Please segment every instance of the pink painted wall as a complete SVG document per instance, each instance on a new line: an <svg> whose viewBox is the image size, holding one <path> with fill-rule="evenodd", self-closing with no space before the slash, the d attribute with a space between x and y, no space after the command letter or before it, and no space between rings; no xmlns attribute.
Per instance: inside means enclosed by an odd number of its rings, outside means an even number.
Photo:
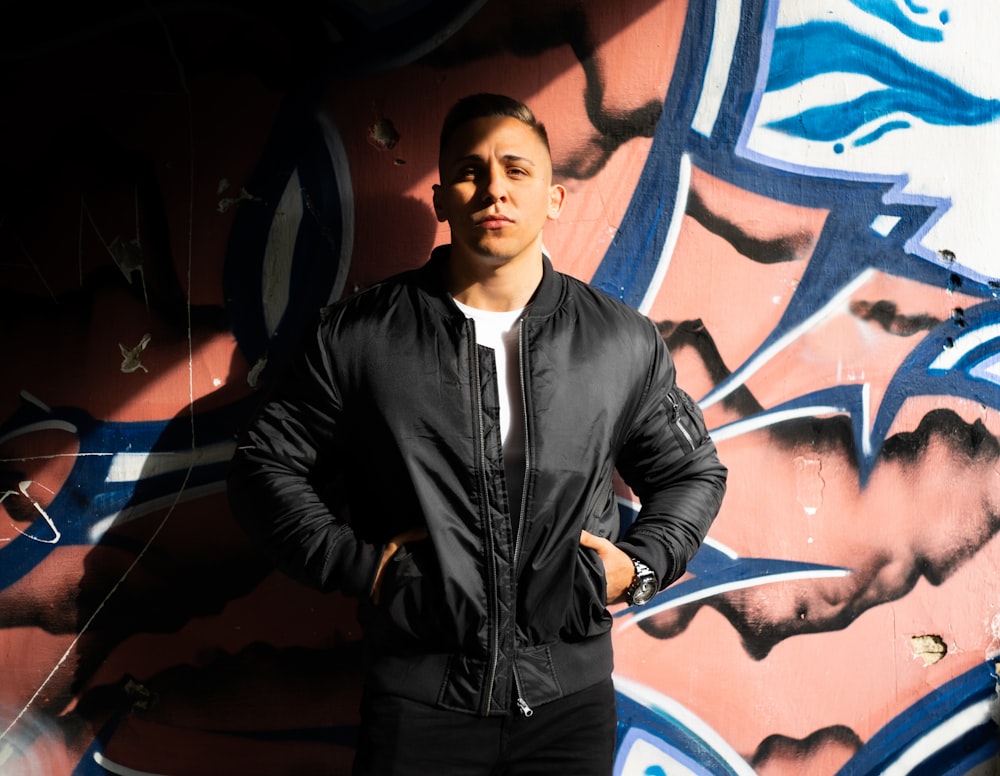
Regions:
<svg viewBox="0 0 1000 776"><path fill-rule="evenodd" d="M132 773L191 775L348 773L358 694L358 631L349 599L307 591L268 569L232 521L221 484L237 428L314 308L424 259L448 235L429 209L440 117L454 99L475 90L505 91L530 103L549 128L558 178L570 191L565 211L545 236L556 266L614 294L661 322L686 389L699 399L731 477L724 509L687 576L642 610L615 611L620 730L616 774L955 774L999 772L996 687L1000 502L1000 262L992 245L1000 103L982 59L1000 17L986 1L955 6L843 0L812 6L790 0L627 0L613 4L495 0L482 4L400 4L393 13L330 2L325 19L235 4L201 11L153 3L132 15L102 7L57 18L30 11L9 23L0 50L8 66L0 242L7 368L0 377L0 772L29 775ZM623 520L634 503L621 489Z"/></svg>

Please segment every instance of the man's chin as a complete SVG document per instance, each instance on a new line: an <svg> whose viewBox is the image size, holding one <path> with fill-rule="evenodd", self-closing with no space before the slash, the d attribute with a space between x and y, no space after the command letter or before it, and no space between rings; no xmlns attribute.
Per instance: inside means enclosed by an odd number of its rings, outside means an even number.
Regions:
<svg viewBox="0 0 1000 776"><path fill-rule="evenodd" d="M499 245L494 242L488 243L478 243L471 245L459 246L460 251L475 260L492 264L502 265L510 261L518 255L517 251L511 250L509 246L503 246Z"/></svg>
<svg viewBox="0 0 1000 776"><path fill-rule="evenodd" d="M519 258L532 255L532 247L520 244L512 245L507 241L499 239L482 240L466 247L466 251L477 260L495 265L501 266ZM538 251L540 257L540 247Z"/></svg>

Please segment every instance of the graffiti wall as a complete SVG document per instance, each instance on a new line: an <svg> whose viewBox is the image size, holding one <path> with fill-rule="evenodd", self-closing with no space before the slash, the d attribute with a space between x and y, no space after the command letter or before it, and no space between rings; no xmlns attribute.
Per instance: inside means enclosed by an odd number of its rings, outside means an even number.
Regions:
<svg viewBox="0 0 1000 776"><path fill-rule="evenodd" d="M448 235L431 213L439 121L454 99L474 91L502 91L527 101L548 127L568 206L545 235L555 265L643 311L660 325L687 391L698 398L731 478L725 506L685 577L642 608L614 611L620 732L615 774L1000 774L997 660L1000 643L1000 259L993 228L1000 208L1000 89L994 75L1000 13L988 0L622 0L613 4L566 0L318 4L93 4L61 15L24 9L0 33L7 103L3 125L0 247L5 355L0 397L0 773L22 775L170 774L176 776L349 773L359 693L359 635L351 599L308 591L271 570L231 520L222 483L238 429L318 307L420 262ZM623 522L637 510L631 493L620 489Z"/></svg>

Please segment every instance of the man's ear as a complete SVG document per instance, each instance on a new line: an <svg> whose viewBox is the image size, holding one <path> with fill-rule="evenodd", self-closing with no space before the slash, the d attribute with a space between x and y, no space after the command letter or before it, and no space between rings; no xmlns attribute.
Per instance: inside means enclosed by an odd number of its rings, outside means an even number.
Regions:
<svg viewBox="0 0 1000 776"><path fill-rule="evenodd" d="M432 201L435 215L438 221L443 223L447 220L443 213L439 199L441 192L441 188L439 184L434 184L432 187Z"/></svg>
<svg viewBox="0 0 1000 776"><path fill-rule="evenodd" d="M565 201L566 193L565 187L559 184L554 184L550 187L549 198L549 203L547 217L550 220L556 220L559 216Z"/></svg>

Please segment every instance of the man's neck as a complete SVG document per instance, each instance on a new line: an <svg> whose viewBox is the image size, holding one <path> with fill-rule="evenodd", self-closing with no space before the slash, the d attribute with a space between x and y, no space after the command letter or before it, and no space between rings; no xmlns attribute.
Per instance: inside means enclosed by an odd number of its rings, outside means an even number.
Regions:
<svg viewBox="0 0 1000 776"><path fill-rule="evenodd" d="M456 254L453 246L447 273L449 291L456 300L470 307L483 310L501 312L525 308L530 301L542 279L543 265L541 252L519 256L504 262L492 263L488 260L479 259L470 261Z"/></svg>

